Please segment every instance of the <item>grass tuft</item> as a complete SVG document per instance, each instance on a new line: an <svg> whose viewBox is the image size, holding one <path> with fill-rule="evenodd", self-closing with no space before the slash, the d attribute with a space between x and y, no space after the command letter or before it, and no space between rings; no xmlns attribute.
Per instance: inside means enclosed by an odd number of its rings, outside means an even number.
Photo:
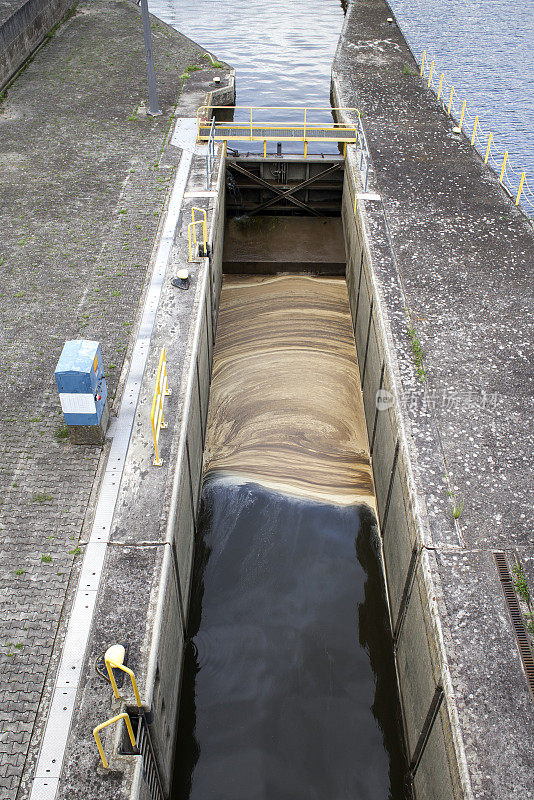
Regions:
<svg viewBox="0 0 534 800"><path fill-rule="evenodd" d="M58 443L61 443L67 440L69 435L68 427L65 425L56 428L55 433L55 438Z"/></svg>
<svg viewBox="0 0 534 800"><path fill-rule="evenodd" d="M53 500L52 499L52 495L51 495L47 493L42 492L35 494L32 499L33 502L40 502L40 503Z"/></svg>
<svg viewBox="0 0 534 800"><path fill-rule="evenodd" d="M513 583L518 594L528 605L530 602L530 593L526 578L521 564L515 564L512 568L515 577Z"/></svg>
<svg viewBox="0 0 534 800"><path fill-rule="evenodd" d="M420 381L424 382L427 373L423 365L423 349L414 326L408 326L408 332L411 342L411 346L416 368L417 376Z"/></svg>

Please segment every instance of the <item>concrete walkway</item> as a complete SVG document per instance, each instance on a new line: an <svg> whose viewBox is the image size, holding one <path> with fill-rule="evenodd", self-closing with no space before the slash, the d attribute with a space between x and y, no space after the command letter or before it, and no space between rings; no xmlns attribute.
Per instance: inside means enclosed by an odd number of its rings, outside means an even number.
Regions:
<svg viewBox="0 0 534 800"><path fill-rule="evenodd" d="M84 526L91 524L91 495L105 448L76 447L68 442L52 374L63 344L69 337L101 340L111 398L116 393L153 246L175 166L170 158L160 160L177 104L190 115L214 76L202 49L159 22L153 21L154 47L162 116L155 119L145 114L146 76L139 9L129 2L80 2L74 16L61 28L10 88L0 107L0 168L2 183L0 262L2 273L0 300L3 379L0 390L1 487L0 526L0 697L0 800L26 797L42 732L82 550L78 545ZM182 74L190 67L198 68L190 71L181 94Z"/></svg>
<svg viewBox="0 0 534 800"><path fill-rule="evenodd" d="M384 0L364 0L351 6L334 68L343 105L360 107L376 174L375 186L383 201L375 213L383 218L408 308L403 327L393 322L394 336L406 348L409 317L422 345L427 374L425 408L412 403L409 420L417 443L420 473L443 592L448 653L474 797L496 800L515 796L534 797L534 710L492 554L504 549L511 564L519 556L534 590L534 546L532 538L532 454L534 449L532 349L534 232L525 217L517 210L465 138L452 134L453 125L423 82L400 30L386 19L393 15ZM441 453L441 468L435 472L430 455L433 440ZM404 364L407 394L415 374L414 365ZM452 504L464 507L456 526L452 517ZM405 75L405 63L413 73Z"/></svg>

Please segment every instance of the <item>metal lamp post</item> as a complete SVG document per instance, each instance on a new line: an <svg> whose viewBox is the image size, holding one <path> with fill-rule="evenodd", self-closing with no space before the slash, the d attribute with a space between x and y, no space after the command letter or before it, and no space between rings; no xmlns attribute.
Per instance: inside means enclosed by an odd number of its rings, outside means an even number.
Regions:
<svg viewBox="0 0 534 800"><path fill-rule="evenodd" d="M153 54L150 21L148 6L148 0L140 0L142 15L147 71L149 100L149 114L155 116L161 115L161 111L159 108Z"/></svg>

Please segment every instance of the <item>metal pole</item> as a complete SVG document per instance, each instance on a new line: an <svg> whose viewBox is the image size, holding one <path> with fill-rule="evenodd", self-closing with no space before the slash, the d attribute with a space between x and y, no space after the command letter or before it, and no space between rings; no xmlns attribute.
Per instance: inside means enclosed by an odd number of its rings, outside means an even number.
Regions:
<svg viewBox="0 0 534 800"><path fill-rule="evenodd" d="M150 20L147 0L141 0L142 17L147 70L149 101L149 114L154 116L161 115L158 102L156 80L153 56Z"/></svg>

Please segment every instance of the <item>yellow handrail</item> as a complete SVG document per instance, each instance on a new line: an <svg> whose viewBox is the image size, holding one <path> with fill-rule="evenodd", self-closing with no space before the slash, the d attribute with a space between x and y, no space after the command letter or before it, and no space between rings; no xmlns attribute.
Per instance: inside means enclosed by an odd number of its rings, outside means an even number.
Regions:
<svg viewBox="0 0 534 800"><path fill-rule="evenodd" d="M203 227L203 240L204 248L206 248L207 242L207 213L205 209L197 207L192 207L192 219L193 225L195 222L195 211L203 215L203 219L201 220Z"/></svg>
<svg viewBox="0 0 534 800"><path fill-rule="evenodd" d="M202 224L203 246L205 255L207 251L207 214L205 210L197 207L192 207L192 222L188 224L189 259L189 263L193 261L193 252L192 243L197 244L196 231L196 226ZM201 213L204 217L200 220L195 220L195 211Z"/></svg>
<svg viewBox="0 0 534 800"><path fill-rule="evenodd" d="M508 152L506 151L505 151L499 180L502 182L505 171L506 164L508 156Z"/></svg>
<svg viewBox="0 0 534 800"><path fill-rule="evenodd" d="M478 124L479 119L477 114L475 117L471 141L471 145L474 146L476 139L476 132Z"/></svg>
<svg viewBox="0 0 534 800"><path fill-rule="evenodd" d="M217 110L246 112L245 120L232 122L216 120L213 129L215 139L225 141L232 140L263 141L265 153L267 141L303 141L307 152L307 143L312 140L319 142L326 141L355 144L357 140L357 122L344 123L331 120L323 122L310 123L310 114L328 111L329 116L338 110L351 115L359 120L361 115L357 108L282 106L259 107L253 106L212 106L204 105L197 109L197 131L199 141L207 140L211 131L211 120L207 116ZM294 124L287 120L280 122L274 120L256 119L254 112L272 112L286 111L289 121L298 111Z"/></svg>
<svg viewBox="0 0 534 800"><path fill-rule="evenodd" d="M157 372L151 412L151 421L155 453L153 464L160 467L163 463L159 457L158 444L160 430L167 427L163 417L164 397L171 395L171 391L168 387L166 365L166 359L165 348L162 348Z"/></svg>
<svg viewBox="0 0 534 800"><path fill-rule="evenodd" d="M134 672L123 664L117 663L111 660L105 659L105 664L112 686L115 698L119 700L120 696L113 672L113 668L119 669L129 675L132 685L137 705L141 707L142 705Z"/></svg>
<svg viewBox="0 0 534 800"><path fill-rule="evenodd" d="M100 724L93 729L93 733L102 762L103 767L107 769L109 765L103 749L99 734L101 730L118 721L124 719L132 746L136 747L136 742L131 723L128 713L124 712Z"/></svg>
<svg viewBox="0 0 534 800"><path fill-rule="evenodd" d="M493 133L489 133L488 141L487 146L484 162L486 164L487 164L491 149L491 145L493 137Z"/></svg>
<svg viewBox="0 0 534 800"><path fill-rule="evenodd" d="M439 85L438 90L437 98L439 101L441 94L443 81L444 79L444 73L441 73Z"/></svg>
<svg viewBox="0 0 534 800"><path fill-rule="evenodd" d="M450 98L449 101L447 113L450 115L452 105L454 90L454 86L451 86Z"/></svg>
<svg viewBox="0 0 534 800"><path fill-rule="evenodd" d="M464 99L459 124L460 131L462 130L463 122L465 114L466 105L466 101Z"/></svg>

